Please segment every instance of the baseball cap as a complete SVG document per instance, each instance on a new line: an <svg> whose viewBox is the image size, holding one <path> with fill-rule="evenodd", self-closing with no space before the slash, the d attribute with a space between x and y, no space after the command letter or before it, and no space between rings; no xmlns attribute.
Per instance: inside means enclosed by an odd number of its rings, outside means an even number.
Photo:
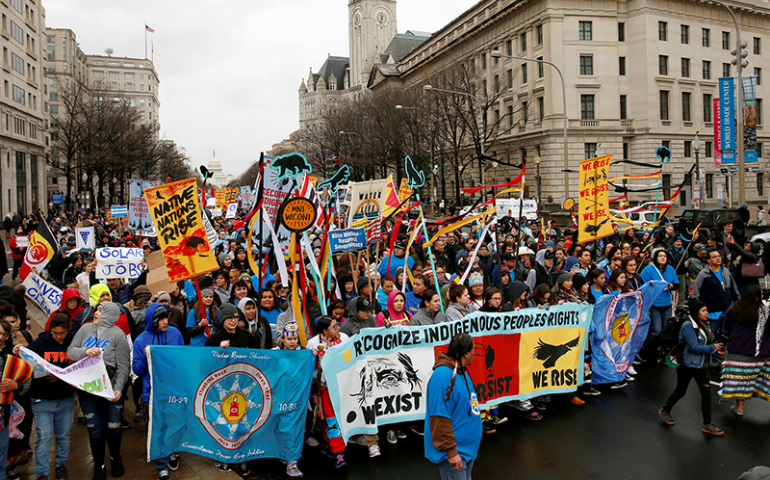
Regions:
<svg viewBox="0 0 770 480"><path fill-rule="evenodd" d="M356 311L373 311L375 308L374 304L365 298L361 296L359 296L356 301Z"/></svg>

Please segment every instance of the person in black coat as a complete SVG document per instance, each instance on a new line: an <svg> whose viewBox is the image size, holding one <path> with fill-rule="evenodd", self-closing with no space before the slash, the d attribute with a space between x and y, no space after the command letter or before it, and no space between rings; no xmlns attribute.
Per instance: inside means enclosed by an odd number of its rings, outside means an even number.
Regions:
<svg viewBox="0 0 770 480"><path fill-rule="evenodd" d="M222 306L220 310L220 320L222 328L208 338L205 343L205 346L215 346L226 348L230 347L237 348L260 348L257 339L247 331L238 327L238 321L239 319L238 310L234 305L227 303Z"/></svg>

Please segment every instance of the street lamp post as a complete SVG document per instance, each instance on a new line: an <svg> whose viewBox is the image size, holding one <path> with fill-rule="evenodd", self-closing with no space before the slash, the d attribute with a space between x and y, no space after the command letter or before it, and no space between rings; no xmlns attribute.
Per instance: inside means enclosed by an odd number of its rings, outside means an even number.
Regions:
<svg viewBox="0 0 770 480"><path fill-rule="evenodd" d="M87 209L89 207L86 204L87 195L84 194L88 192L88 184L87 186L88 175L84 172L81 177L83 182L83 188L81 191L81 205L85 208Z"/></svg>
<svg viewBox="0 0 770 480"><path fill-rule="evenodd" d="M483 168L485 161L485 146L486 124L486 116L482 110L480 102L477 97L469 93L450 90L441 89L433 87L430 85L424 85L423 90L427 92L440 92L454 94L468 97L475 101L478 109L478 113L477 122L481 130L480 133L480 150L479 169L481 186L484 184L484 175Z"/></svg>
<svg viewBox="0 0 770 480"><path fill-rule="evenodd" d="M537 169L537 191L538 203L540 202L541 198L541 183L540 167L542 159L541 158L539 154L535 157L535 161Z"/></svg>
<svg viewBox="0 0 770 480"><path fill-rule="evenodd" d="M563 154L564 158L564 185L566 197L569 197L569 180L568 139L568 123L566 103L566 87L563 75L560 69L554 64L548 61L516 56L502 54L499 50L493 50L490 55L494 58L509 58L545 64L549 65L557 71L561 79L563 98L563 138L564 150Z"/></svg>
<svg viewBox="0 0 770 480"><path fill-rule="evenodd" d="M692 147L695 153L696 165L695 173L696 173L694 182L693 183L693 208L699 209L702 199L702 186L700 177L699 158L699 151L702 143L698 136L698 132L696 132L695 136L692 142ZM697 193L697 199L696 196L696 191Z"/></svg>

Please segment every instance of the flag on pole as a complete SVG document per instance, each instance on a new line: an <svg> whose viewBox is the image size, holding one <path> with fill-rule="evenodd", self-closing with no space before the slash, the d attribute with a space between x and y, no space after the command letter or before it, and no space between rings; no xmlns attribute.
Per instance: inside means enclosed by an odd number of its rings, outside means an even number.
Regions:
<svg viewBox="0 0 770 480"><path fill-rule="evenodd" d="M29 241L29 246L27 250L18 276L23 280L27 277L34 267L40 272L44 269L54 256L57 250L57 241L43 218L39 218L38 225L35 232L32 235Z"/></svg>
<svg viewBox="0 0 770 480"><path fill-rule="evenodd" d="M145 28L146 32L153 33L155 32L154 29L153 29L147 25L145 25Z"/></svg>

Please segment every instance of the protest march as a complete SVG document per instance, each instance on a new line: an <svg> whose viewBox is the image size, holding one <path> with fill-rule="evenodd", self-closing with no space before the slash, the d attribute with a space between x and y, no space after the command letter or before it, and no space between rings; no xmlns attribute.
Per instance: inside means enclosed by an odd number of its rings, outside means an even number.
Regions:
<svg viewBox="0 0 770 480"><path fill-rule="evenodd" d="M521 421L547 422L549 408L589 409L599 396L621 394L635 379L676 372L676 388L664 402L641 414L662 425L674 426L674 409L694 378L702 399L702 423L682 426L719 438L725 432L712 418L712 397L721 399L735 416L743 416L747 399L770 399L770 332L764 332L768 314L758 280L765 276L763 253L743 236L745 218L728 218L704 237L699 226L679 230L665 217L683 186L668 197L631 207L627 185L619 202L612 190L624 177L612 178L613 155L602 155L579 163L579 198L563 204L562 224L523 194L527 163L508 183L468 188L474 204L460 215L426 214L428 204L419 196L426 178L409 157L404 159L404 176L353 182L347 175L319 182L304 155L261 156L255 186L215 189L207 176L167 183L130 180L131 202L116 216L97 211L29 216L18 226L11 248L20 261L9 284L0 286L0 346L4 355L0 400L5 428L0 429L0 451L12 479L17 467L34 457L37 478L48 478L52 437L63 450L75 417L84 417L96 480L122 476L128 470L121 457L121 431L132 426L147 430L146 462L152 462L161 480L180 467L183 454L204 457L221 471L259 477L257 460L277 459L291 478L347 468L351 449L362 450L370 460L394 455L381 449L381 441L395 445L413 435L422 440L425 461L435 463L443 478L471 478L473 462L484 454L481 440L498 434L513 414ZM33 339L17 303L24 296L48 318L44 331ZM630 214L653 211L657 219L638 232ZM303 460L310 449L319 449L329 460L321 464ZM55 478L67 478L66 459L56 453ZM707 388L711 370L723 380L716 389ZM633 178L659 178L660 171L652 171ZM453 468L467 476L447 477ZM57 426L41 427L44 418Z"/></svg>

